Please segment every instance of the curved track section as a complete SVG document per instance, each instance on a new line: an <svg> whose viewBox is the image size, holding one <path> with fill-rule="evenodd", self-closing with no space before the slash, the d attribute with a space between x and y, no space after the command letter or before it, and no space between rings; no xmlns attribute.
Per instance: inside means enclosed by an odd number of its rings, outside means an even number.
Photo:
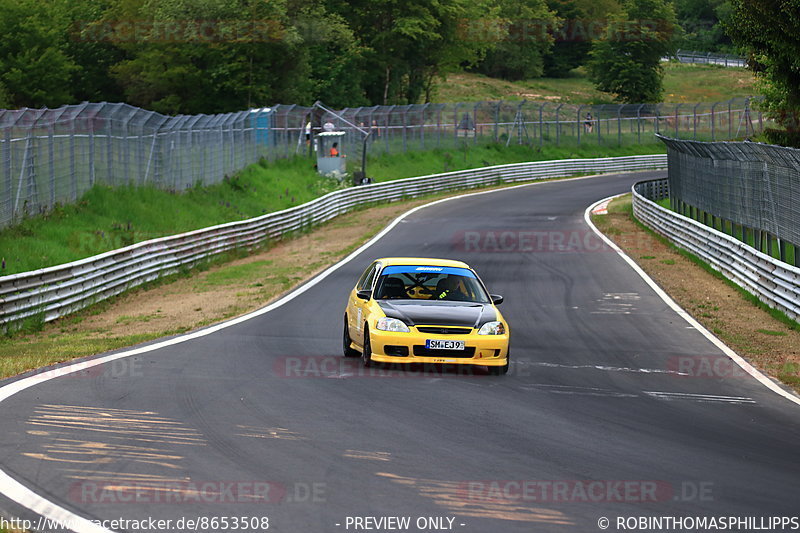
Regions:
<svg viewBox="0 0 800 533"><path fill-rule="evenodd" d="M277 309L202 335L43 382L12 395L1 403L0 464L9 476L57 506L89 519L172 520L170 531L226 530L176 522L200 517L233 519L269 517L270 530L322 532L380 530L435 531L598 531L598 519L608 517L615 532L617 517L660 516L779 516L797 513L799 414L798 407L738 370L722 352L674 312L625 262L586 227L582 211L596 199L628 190L633 182L658 173L639 173L535 184L437 203L407 216L380 240ZM447 369L367 370L341 356L341 319L347 292L371 258L390 255L439 256L465 260L479 271L492 292L506 296L502 309L512 328L512 368L507 376L492 377L479 370L467 376ZM35 519L35 514L4 498L0 506L14 515ZM251 522L242 531L263 531L264 522ZM131 522L112 529L142 531Z"/></svg>

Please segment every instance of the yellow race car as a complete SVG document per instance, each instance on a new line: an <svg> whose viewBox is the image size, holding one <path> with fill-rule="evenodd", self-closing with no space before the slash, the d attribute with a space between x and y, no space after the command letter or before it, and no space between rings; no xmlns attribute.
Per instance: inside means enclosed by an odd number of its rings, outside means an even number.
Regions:
<svg viewBox="0 0 800 533"><path fill-rule="evenodd" d="M425 363L487 366L491 374L505 374L509 367L509 327L496 306L503 302L503 296L489 294L479 277L468 265L460 261L422 258L382 258L374 261L364 272L351 292L344 315L343 348L345 357L361 356L366 367L377 363Z"/></svg>

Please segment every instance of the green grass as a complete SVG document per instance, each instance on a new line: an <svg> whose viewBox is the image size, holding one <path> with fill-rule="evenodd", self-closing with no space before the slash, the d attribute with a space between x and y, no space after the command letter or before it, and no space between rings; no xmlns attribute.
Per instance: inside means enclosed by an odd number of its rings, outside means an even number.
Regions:
<svg viewBox="0 0 800 533"><path fill-rule="evenodd" d="M310 159L297 157L292 159L252 165L237 175L213 186L194 188L179 194L148 187L110 187L96 186L86 193L77 204L58 207L45 216L33 217L0 231L0 255L7 265L0 275L7 275L70 262L145 240L257 216L304 203L340 187L338 181L318 176ZM660 144L620 147L587 146L530 148L526 146L472 145L465 150L437 150L393 154L369 157L368 174L378 181L491 165L537 160L627 155L638 153L663 153L666 149ZM36 328L33 322L28 329Z"/></svg>
<svg viewBox="0 0 800 533"><path fill-rule="evenodd" d="M787 332L773 330L763 329L757 329L756 331L763 334L771 336L785 336Z"/></svg>
<svg viewBox="0 0 800 533"><path fill-rule="evenodd" d="M181 195L148 187L118 187L94 186L75 204L58 207L46 215L27 219L16 225L0 231L0 253L7 264L1 275L12 274L64 263L153 238L197 229L216 224L249 218L301 204L339 187L338 182L317 176L309 160L297 158L289 160L280 160L267 166L253 165L234 177L214 186L192 188Z"/></svg>
<svg viewBox="0 0 800 533"><path fill-rule="evenodd" d="M208 274L203 282L204 286L209 287L227 285L235 281L240 281L246 279L256 280L262 275L266 268L272 264L272 260L262 260L253 262L229 267L223 270L219 270Z"/></svg>
<svg viewBox="0 0 800 533"><path fill-rule="evenodd" d="M756 94L755 79L752 72L744 68L727 68L723 66L711 65L669 63L665 65L664 90L664 102L706 102L727 100L732 98L752 96Z"/></svg>
<svg viewBox="0 0 800 533"><path fill-rule="evenodd" d="M472 73L458 73L449 75L437 88L434 97L434 102L448 102L492 100L510 100L551 101L557 103L586 104L614 103L612 96L596 90L584 68L577 68L566 78L540 78L516 82L510 82ZM752 72L742 68L728 68L711 65L698 65L667 63L665 69L663 101L668 103L721 101L736 97L744 97L756 94Z"/></svg>
<svg viewBox="0 0 800 533"><path fill-rule="evenodd" d="M792 385L800 385L800 364L792 363L788 362L783 365L782 369L778 373L778 378L783 382Z"/></svg>
<svg viewBox="0 0 800 533"><path fill-rule="evenodd" d="M0 376L11 376L25 371L29 369L53 364L58 361L66 361L78 356L85 355L122 348L155 339L165 335L183 333L177 330L172 332L161 332L157 334L144 334L110 338L97 337L92 339L83 334L64 333L53 343L53 339L41 338L34 338L29 341L8 341L0 342Z"/></svg>

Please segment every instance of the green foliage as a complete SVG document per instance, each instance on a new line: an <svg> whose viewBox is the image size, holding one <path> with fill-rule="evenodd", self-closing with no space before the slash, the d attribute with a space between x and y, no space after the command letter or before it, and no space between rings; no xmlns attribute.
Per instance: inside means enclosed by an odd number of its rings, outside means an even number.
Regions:
<svg viewBox="0 0 800 533"><path fill-rule="evenodd" d="M572 70L584 64L591 49L591 36L581 30L588 26L588 17L578 0L548 0L547 4L550 10L556 14L560 21L559 25L555 32L553 47L544 54L544 75L548 77L566 78Z"/></svg>
<svg viewBox="0 0 800 533"><path fill-rule="evenodd" d="M591 76L598 90L613 94L616 100L625 103L655 103L661 100L663 89L662 84L664 73L660 58L674 54L674 37L677 29L674 8L668 0L626 0L622 14L612 16L609 20L609 27L604 37L594 42L589 65Z"/></svg>
<svg viewBox="0 0 800 533"><path fill-rule="evenodd" d="M727 29L735 42L749 53L750 63L760 82L765 99L763 108L769 118L773 118L782 129L767 132L767 138L773 142L800 147L800 62L800 41L796 38L800 31L800 0L788 0L781 2L765 0L732 0L733 10Z"/></svg>
<svg viewBox="0 0 800 533"><path fill-rule="evenodd" d="M673 1L687 30L682 46L692 42L725 47L718 20L726 19L732 0L545 0L166 0L0 0L0 107L52 107L84 101L121 101L168 114L219 113L283 103L308 105L318 99L334 107L429 102L449 74L470 69L508 80L531 80L543 76L567 78L587 63L592 43L608 24L617 24L637 9L646 20L656 20L656 42L661 38L661 4ZM624 53L605 77L617 76L617 86L605 81L608 90L624 100L643 95L650 101L657 96L658 67L637 75L642 58L651 56L652 42L632 43L610 37L597 44L594 58Z"/></svg>
<svg viewBox="0 0 800 533"><path fill-rule="evenodd" d="M397 104L416 103L423 98L429 99L433 84L437 77L464 64L472 64L481 57L488 44L479 40L464 39L462 33L463 23L488 17L492 12L492 0L440 0L434 3L427 0L408 0L404 2L393 0L331 0L331 10L347 20L364 47L363 60L360 64L364 93L368 101L374 104Z"/></svg>
<svg viewBox="0 0 800 533"><path fill-rule="evenodd" d="M478 71L493 77L515 81L525 79L541 77L544 71L544 56L549 53L553 43L553 37L547 30L552 29L558 22L555 13L549 10L544 0L498 0L499 11L496 28L492 31L496 40L494 47L488 51L485 58L477 66Z"/></svg>
<svg viewBox="0 0 800 533"><path fill-rule="evenodd" d="M678 22L684 31L676 43L677 47L682 49L711 52L730 53L737 52L731 40L725 32L725 24L732 12L731 0L674 0L675 9Z"/></svg>
<svg viewBox="0 0 800 533"><path fill-rule="evenodd" d="M56 0L46 3L33 0L0 0L0 33L3 37L0 41L0 100L5 100L13 106L39 107L60 105L73 99L71 79L77 65L65 53L66 30L69 23L67 15L67 0Z"/></svg>
<svg viewBox="0 0 800 533"><path fill-rule="evenodd" d="M294 23L304 44L302 48L311 73L310 90L314 100L321 100L332 107L355 107L369 104L362 91L362 77L360 67L366 49L359 41L345 19L338 14L330 13L321 7L317 6L302 10Z"/></svg>
<svg viewBox="0 0 800 533"><path fill-rule="evenodd" d="M112 75L125 89L126 99L132 104L170 114L184 113L227 112L278 101L309 103L308 78L308 63L302 52L301 41L289 19L284 2L257 2L246 0L209 0L202 2L179 0L168 2L145 0L135 5L124 0L115 0L119 3L104 15L114 21L120 16L136 21L144 21L150 25L136 22L140 29L134 40L119 43L129 57L111 68ZM264 21L263 27L253 27L250 21Z"/></svg>

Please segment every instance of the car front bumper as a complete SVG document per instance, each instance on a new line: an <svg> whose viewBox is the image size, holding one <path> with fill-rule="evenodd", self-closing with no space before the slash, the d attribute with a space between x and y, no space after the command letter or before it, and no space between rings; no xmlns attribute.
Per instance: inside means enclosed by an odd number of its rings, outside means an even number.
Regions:
<svg viewBox="0 0 800 533"><path fill-rule="evenodd" d="M422 333L411 327L412 331L407 333L389 332L374 329L370 331L372 361L387 363L420 363L457 364L491 366L503 366L507 364L509 340L509 334L497 335L479 335L475 333L455 335L442 335ZM465 350L429 350L425 348L427 339L440 339L465 342ZM401 354L405 350L406 355Z"/></svg>

